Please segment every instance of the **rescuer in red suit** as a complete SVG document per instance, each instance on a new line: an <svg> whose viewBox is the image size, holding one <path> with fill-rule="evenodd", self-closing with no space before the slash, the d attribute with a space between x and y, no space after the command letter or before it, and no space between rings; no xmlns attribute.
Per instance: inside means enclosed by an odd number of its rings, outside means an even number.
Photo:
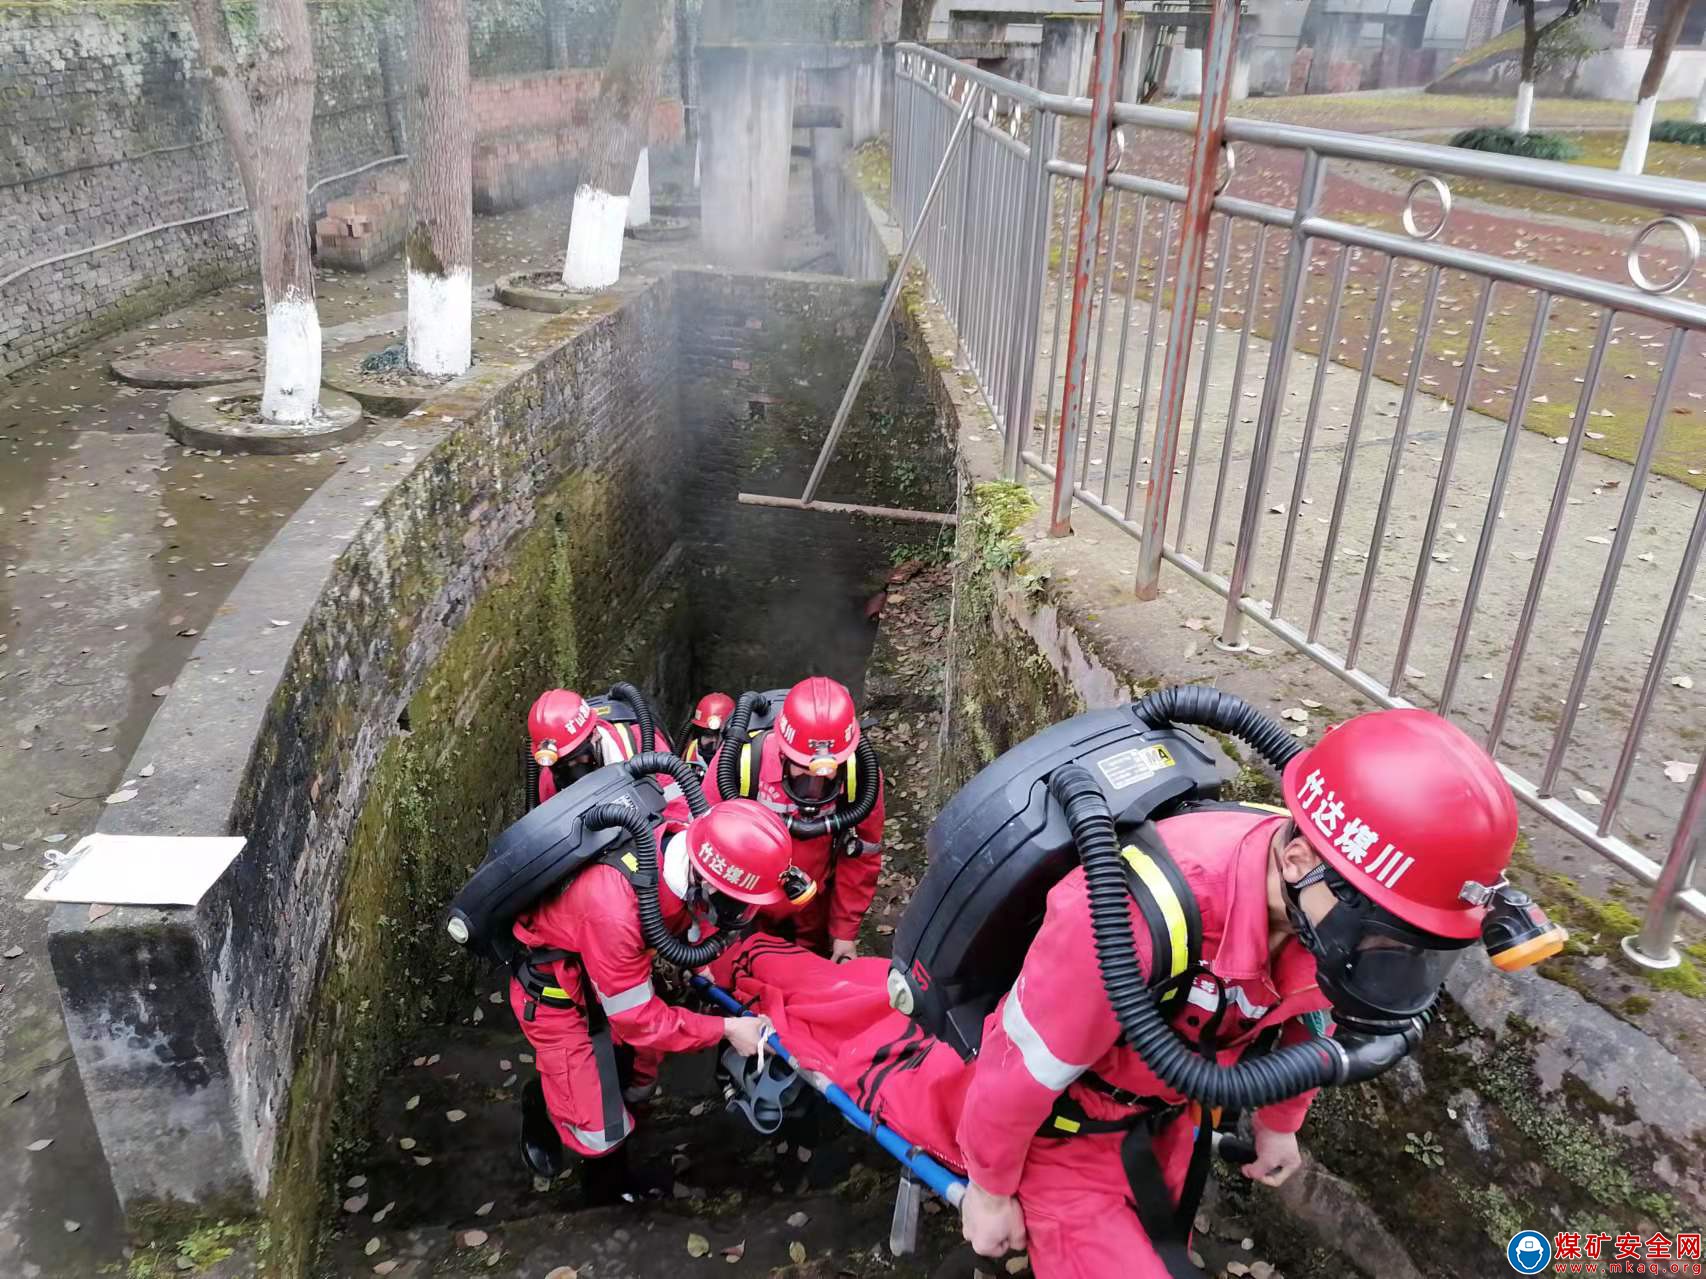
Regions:
<svg viewBox="0 0 1706 1279"><path fill-rule="evenodd" d="M608 721L577 691L553 688L537 698L529 712L528 727L532 757L540 766L536 803L542 803L597 768L629 759L642 751L637 723ZM656 774L667 803L666 816L681 823L689 819L689 810L679 784L669 774ZM672 749L666 737L655 729L652 750L669 753Z"/></svg>
<svg viewBox="0 0 1706 1279"><path fill-rule="evenodd" d="M715 755L721 740L720 732L734 709L734 700L725 693L713 692L702 697L696 705L691 723L689 736L682 755L683 759L704 769Z"/></svg>

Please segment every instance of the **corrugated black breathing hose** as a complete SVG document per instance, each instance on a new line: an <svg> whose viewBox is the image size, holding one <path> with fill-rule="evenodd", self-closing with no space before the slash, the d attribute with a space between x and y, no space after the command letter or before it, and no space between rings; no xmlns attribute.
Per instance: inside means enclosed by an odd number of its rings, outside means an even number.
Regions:
<svg viewBox="0 0 1706 1279"><path fill-rule="evenodd" d="M1167 1086L1210 1107L1253 1108L1273 1103L1342 1078L1347 1062L1331 1040L1320 1038L1226 1065L1205 1058L1166 1021L1137 960L1130 909L1132 898L1126 886L1112 813L1100 788L1088 771L1074 762L1054 771L1049 780L1049 791L1062 806L1086 875L1094 944L1105 990L1128 1045Z"/></svg>
<svg viewBox="0 0 1706 1279"><path fill-rule="evenodd" d="M717 765L717 783L719 796L729 798L739 795L739 747L747 741L748 725L755 709L768 707L768 700L762 692L748 691L740 695L722 731L722 747L719 751Z"/></svg>
<svg viewBox="0 0 1706 1279"><path fill-rule="evenodd" d="M710 804L705 798L697 772L690 764L673 754L647 750L626 762L626 768L629 775L637 780L648 775L664 773L675 779L682 789L692 816L699 817L709 811Z"/></svg>
<svg viewBox="0 0 1706 1279"><path fill-rule="evenodd" d="M643 692L631 683L623 681L612 684L607 694L609 698L623 701L634 711L640 734L640 751L653 751L656 743L656 732L649 703Z"/></svg>
<svg viewBox="0 0 1706 1279"><path fill-rule="evenodd" d="M589 829L622 828L633 837L639 869L634 884L639 907L642 932L646 944L668 962L687 968L698 968L714 960L734 940L734 933L720 932L707 941L695 944L686 942L671 933L664 922L658 893L659 869L656 843L646 818L627 804L607 803L590 808L582 819ZM672 757L653 755L652 760ZM647 771L667 771L653 768Z"/></svg>
<svg viewBox="0 0 1706 1279"><path fill-rule="evenodd" d="M1261 712L1236 695L1211 687L1188 685L1162 688L1148 694L1133 704L1132 711L1151 728L1156 729L1178 724L1197 726L1232 735L1252 747L1276 770L1282 771L1288 762L1303 749L1303 744L1280 723Z"/></svg>

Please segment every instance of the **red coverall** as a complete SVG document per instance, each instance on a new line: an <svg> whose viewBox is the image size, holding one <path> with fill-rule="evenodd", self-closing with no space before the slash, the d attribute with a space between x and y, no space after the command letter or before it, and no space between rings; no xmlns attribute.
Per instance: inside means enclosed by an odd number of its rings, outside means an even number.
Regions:
<svg viewBox="0 0 1706 1279"><path fill-rule="evenodd" d="M638 753L639 729L636 723L613 723L600 719L593 726L600 762L603 766L624 761ZM657 779L663 789L666 802L665 815L669 821L684 824L691 816L679 783L667 774L656 774ZM538 786L538 801L543 804L557 793L557 787L550 768L541 768ZM672 749L661 731L654 730L654 750L667 753Z"/></svg>
<svg viewBox="0 0 1706 1279"><path fill-rule="evenodd" d="M775 1020L778 1032L807 1067L825 1071L877 1117L993 1194L1017 1194L1025 1216L1032 1264L1040 1279L1168 1279L1132 1208L1117 1133L1051 1139L1036 1136L1063 1089L1094 1119L1117 1119L1131 1112L1078 1080L1087 1070L1136 1095L1180 1102L1123 1043L1095 959L1083 870L1075 869L1050 891L1044 923L1028 950L1019 979L986 1021L979 1057L969 1064L908 1019L886 1009L886 963L871 959L837 967L815 962L778 942L754 938L721 957L714 973ZM1203 924L1203 959L1216 979L1199 978L1172 1024L1193 1042L1222 1001L1218 1057L1231 1062L1267 1027L1280 1026L1280 1044L1299 1041L1314 1033L1298 1017L1329 1007L1315 983L1315 961L1294 939L1270 957L1267 882L1270 843L1284 817L1240 811L1211 811L1164 820L1156 826L1196 897ZM1175 1198L1189 1166L1193 1126L1187 1114L1161 1128L1153 1148ZM1256 1120L1272 1132L1295 1132L1305 1118L1312 1093L1258 1110ZM1139 960L1148 969L1150 937L1134 903L1131 913Z"/></svg>
<svg viewBox="0 0 1706 1279"><path fill-rule="evenodd" d="M760 927L789 929L803 947L827 956L831 940L855 940L862 920L875 895L880 872L884 809L883 783L879 775L877 800L870 814L853 832L859 843L858 855L836 855L829 836L809 840L793 839L792 864L810 876L819 887L816 896L799 910L787 905L760 910ZM782 785L783 766L776 734L767 732L763 737L755 799L786 819L800 812ZM717 781L717 759L708 766L705 782L708 799L723 800ZM831 804L814 815L823 816L834 810ZM859 785L869 784L869 779L860 779ZM836 803L847 803L844 794Z"/></svg>
<svg viewBox="0 0 1706 1279"><path fill-rule="evenodd" d="M536 1004L531 1022L525 1015L528 998L519 981L511 979L510 1004L534 1050L547 1107L568 1147L593 1158L611 1152L633 1129L634 1121L621 1096L622 1087L638 1088L653 1084L664 1053L693 1051L713 1046L723 1037L723 1019L674 1007L654 994L651 953L642 937L637 897L625 874L614 866L598 863L583 869L563 891L517 918L513 934L528 947L558 949L580 956L547 965L559 987L581 1007L559 1009ZM630 1075L619 1082L608 1068L601 1074L584 1008L588 997L598 1000L614 1041L633 1050L634 1060ZM672 932L697 940L686 906L660 877L658 889L665 923ZM594 989L583 989L582 963Z"/></svg>

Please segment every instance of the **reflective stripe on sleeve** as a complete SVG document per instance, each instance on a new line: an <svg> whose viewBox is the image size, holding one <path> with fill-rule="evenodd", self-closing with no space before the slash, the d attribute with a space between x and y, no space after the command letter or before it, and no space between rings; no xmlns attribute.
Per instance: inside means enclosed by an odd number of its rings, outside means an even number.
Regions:
<svg viewBox="0 0 1706 1279"><path fill-rule="evenodd" d="M611 995L598 991L598 999L606 1014L613 1016L638 1008L651 1000L654 996L653 982L649 977L641 983Z"/></svg>
<svg viewBox="0 0 1706 1279"><path fill-rule="evenodd" d="M1062 1091L1079 1078L1088 1068L1088 1064L1073 1064L1062 1060L1054 1054L1028 1019L1021 1005L1016 988L1008 994L1003 1006L1002 1028L1019 1051L1026 1068L1040 1086L1057 1092Z"/></svg>

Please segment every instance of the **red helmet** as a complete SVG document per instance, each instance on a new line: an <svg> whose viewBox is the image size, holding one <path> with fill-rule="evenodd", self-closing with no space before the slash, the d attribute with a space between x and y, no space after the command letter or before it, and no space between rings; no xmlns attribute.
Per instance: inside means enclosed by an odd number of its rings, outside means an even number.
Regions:
<svg viewBox="0 0 1706 1279"><path fill-rule="evenodd" d="M714 804L707 813L691 821L685 831L690 861L713 890L752 906L773 906L789 899L783 881L792 864L792 842L785 824L779 816L752 799L733 798Z"/></svg>
<svg viewBox="0 0 1706 1279"><path fill-rule="evenodd" d="M841 684L824 676L814 676L799 682L788 692L775 722L780 752L818 776L831 776L854 752L861 738L855 705L849 691Z"/></svg>
<svg viewBox="0 0 1706 1279"><path fill-rule="evenodd" d="M543 767L549 767L578 749L593 733L597 717L585 699L575 691L554 688L544 693L535 701L528 715L528 726L533 757Z"/></svg>
<svg viewBox="0 0 1706 1279"><path fill-rule="evenodd" d="M1442 938L1471 939L1479 936L1485 907L1471 884L1489 887L1500 883L1511 858L1519 826L1514 798L1497 765L1483 749L1447 720L1420 708L1375 711L1348 720L1287 764L1282 781L1286 804L1307 842L1357 891L1416 929Z"/></svg>
<svg viewBox="0 0 1706 1279"><path fill-rule="evenodd" d="M735 706L733 699L721 692L712 692L702 697L697 704L691 721L693 726L710 730L720 729L727 721Z"/></svg>

